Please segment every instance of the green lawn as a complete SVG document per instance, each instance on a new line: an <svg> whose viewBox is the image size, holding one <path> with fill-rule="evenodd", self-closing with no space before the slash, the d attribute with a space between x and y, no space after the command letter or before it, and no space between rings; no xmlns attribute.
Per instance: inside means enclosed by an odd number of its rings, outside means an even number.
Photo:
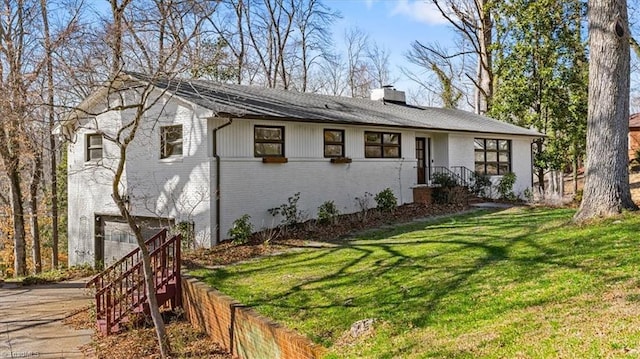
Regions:
<svg viewBox="0 0 640 359"><path fill-rule="evenodd" d="M303 333L331 350L330 358L413 358L436 357L459 358L529 358L556 358L635 357L640 351L640 216L632 214L586 226L577 226L569 223L574 210L560 209L513 209L499 212L479 212L373 232L331 248L305 250L211 271L201 270L192 273L259 312ZM374 335L356 340L341 338L354 322L366 318L376 318Z"/></svg>

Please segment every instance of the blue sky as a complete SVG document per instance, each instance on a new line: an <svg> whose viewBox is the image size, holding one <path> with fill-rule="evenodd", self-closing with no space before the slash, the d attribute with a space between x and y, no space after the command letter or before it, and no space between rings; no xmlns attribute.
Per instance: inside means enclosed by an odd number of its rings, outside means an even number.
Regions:
<svg viewBox="0 0 640 359"><path fill-rule="evenodd" d="M429 1L421 0L325 0L326 5L342 14L342 19L337 22L333 32L336 43L342 43L345 30L351 27L358 27L369 35L370 40L375 41L381 46L390 50L392 67L395 76L401 77L400 66L411 67L404 55L409 49L412 42L416 40L425 43L437 41L446 46L450 46L454 35L437 9ZM394 84L399 90L408 90L416 87L412 82L403 78Z"/></svg>

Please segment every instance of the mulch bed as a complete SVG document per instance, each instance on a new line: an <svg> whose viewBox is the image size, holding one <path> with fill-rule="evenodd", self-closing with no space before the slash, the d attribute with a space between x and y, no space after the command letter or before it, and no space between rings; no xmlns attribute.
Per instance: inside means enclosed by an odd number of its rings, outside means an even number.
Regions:
<svg viewBox="0 0 640 359"><path fill-rule="evenodd" d="M108 336L104 336L97 333L93 335L93 342L81 348L82 352L88 357L99 358L127 359L132 358L160 358L159 350L155 330L149 322L144 327L131 329L121 333ZM167 323L165 327L172 347L173 357L182 358L196 358L229 359L233 357L212 340L204 333L196 329L179 314L164 311L163 316L167 317L165 321ZM93 308L87 308L72 315L64 320L65 325L69 325L75 329L95 329L95 318L92 314Z"/></svg>
<svg viewBox="0 0 640 359"><path fill-rule="evenodd" d="M464 204L432 204L428 205L413 203L399 206L392 212L384 212L374 209L369 210L365 216L361 213L348 214L339 216L333 223L320 223L316 220L309 220L285 231L281 230L276 230L254 233L245 244L236 244L229 241L225 241L211 248L202 248L186 251L183 255L183 263L185 267L190 268L222 266L285 251L294 247L303 247L307 241L314 241L336 243L341 242L359 232L370 229L378 228L388 225L410 222L414 220L457 213L469 208Z"/></svg>

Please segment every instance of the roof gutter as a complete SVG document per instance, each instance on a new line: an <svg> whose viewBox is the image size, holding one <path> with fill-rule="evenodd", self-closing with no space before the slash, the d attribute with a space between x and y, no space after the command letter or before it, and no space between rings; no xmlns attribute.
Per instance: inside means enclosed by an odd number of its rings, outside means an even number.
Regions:
<svg viewBox="0 0 640 359"><path fill-rule="evenodd" d="M229 117L229 121L213 129L213 156L215 159L216 164L215 183L215 208L216 212L215 216L216 238L216 243L219 243L221 239L220 227L221 219L221 200L220 191L221 183L220 179L221 173L221 162L220 157L218 153L217 147L218 141L218 131L232 124L233 119Z"/></svg>

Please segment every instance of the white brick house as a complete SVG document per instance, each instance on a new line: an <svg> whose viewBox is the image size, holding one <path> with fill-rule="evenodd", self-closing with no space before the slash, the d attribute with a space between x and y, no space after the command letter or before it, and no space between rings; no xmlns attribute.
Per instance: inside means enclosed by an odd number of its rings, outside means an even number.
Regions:
<svg viewBox="0 0 640 359"><path fill-rule="evenodd" d="M70 140L68 148L69 265L109 261L122 255L135 246L126 226L118 221L118 211L111 198L112 167L119 151L105 136L113 136L132 110L115 111L112 106L135 101L136 85L153 83L158 101L145 115L145 120L129 150L122 186L126 191L133 214L147 220L148 234L164 222L194 224L195 238L199 245L212 246L224 238L233 221L244 214L249 214L256 229L273 225L274 219L267 210L285 203L289 197L300 191L300 207L313 217L322 202L333 200L342 213L356 212L355 198L390 187L401 203L412 203L412 187L429 181L430 171L435 168L465 168L485 172L497 178L510 170L518 176L514 191L519 194L531 186L532 170L531 142L542 134L464 111L411 106L404 103L404 93L386 88L374 91L373 100L346 98L255 87L186 80L152 81L139 74L131 74L116 92L98 91L80 105L79 109L63 123L62 131Z"/></svg>

